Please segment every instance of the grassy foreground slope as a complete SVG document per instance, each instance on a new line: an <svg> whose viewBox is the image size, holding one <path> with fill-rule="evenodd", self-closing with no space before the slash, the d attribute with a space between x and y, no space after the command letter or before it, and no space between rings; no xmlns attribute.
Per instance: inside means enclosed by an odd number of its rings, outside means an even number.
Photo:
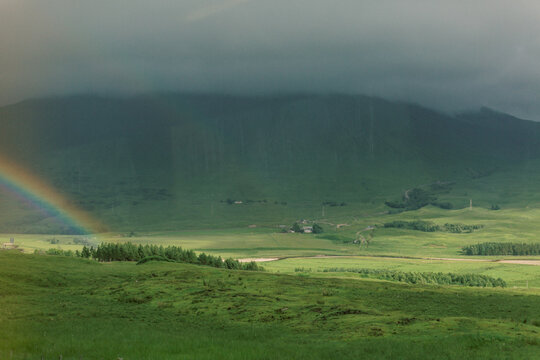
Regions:
<svg viewBox="0 0 540 360"><path fill-rule="evenodd" d="M458 359L469 358L537 358L540 350L540 297L533 291L425 286L415 286L368 280L310 278L298 276L223 270L192 265L153 263L138 266L132 263L100 264L73 258L38 256L7 252L0 252L0 358L27 359L34 358L93 359L121 357L125 359L269 359L424 358Z"/></svg>

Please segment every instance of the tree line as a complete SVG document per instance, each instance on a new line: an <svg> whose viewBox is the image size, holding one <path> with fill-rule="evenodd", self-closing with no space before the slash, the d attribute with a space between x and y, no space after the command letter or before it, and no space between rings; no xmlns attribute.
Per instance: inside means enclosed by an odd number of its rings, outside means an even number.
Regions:
<svg viewBox="0 0 540 360"><path fill-rule="evenodd" d="M427 232L434 232L438 231L454 233L470 233L476 230L483 228L483 225L477 225L475 224L469 225L458 223L447 223L443 225L439 225L429 221L416 220L414 221L404 221L398 220L396 221L388 222L384 224L384 228L400 228L420 231Z"/></svg>
<svg viewBox="0 0 540 360"><path fill-rule="evenodd" d="M492 242L487 242L483 243L480 243L463 247L462 250L465 255L481 255L485 256L494 255L512 255L516 256L521 255L540 255L540 243L534 243L536 244L528 243L514 243Z"/></svg>
<svg viewBox="0 0 540 360"><path fill-rule="evenodd" d="M348 272L360 274L363 277L374 278L384 280L396 281L415 284L457 285L475 287L506 287L506 282L500 278L494 278L489 276L476 274L466 274L423 272L407 272L388 270L369 269L363 268L356 269L352 268L330 268L322 270L325 272Z"/></svg>
<svg viewBox="0 0 540 360"><path fill-rule="evenodd" d="M150 261L166 261L179 262L230 269L239 270L262 271L264 269L255 262L243 263L231 258L223 259L219 256L215 256L203 253L196 254L193 250L184 249L178 246L169 246L165 247L156 245L138 245L128 242L126 243L102 243L95 248L84 246L80 252L78 250L74 252L57 249L50 249L45 252L48 255L55 255L74 256L84 258L90 258L101 262L122 261L136 261L141 264Z"/></svg>

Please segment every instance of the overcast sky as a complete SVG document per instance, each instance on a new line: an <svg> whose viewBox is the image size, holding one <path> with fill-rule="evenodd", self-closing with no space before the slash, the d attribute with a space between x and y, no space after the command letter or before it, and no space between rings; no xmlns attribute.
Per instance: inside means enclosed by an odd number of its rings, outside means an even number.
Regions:
<svg viewBox="0 0 540 360"><path fill-rule="evenodd" d="M237 93L316 92L338 92L373 95L416 102L447 111L456 111L487 106L523 117L540 120L540 1L455 0L175 0L0 0L0 104L7 104L31 97L80 93L126 94L166 90Z"/></svg>

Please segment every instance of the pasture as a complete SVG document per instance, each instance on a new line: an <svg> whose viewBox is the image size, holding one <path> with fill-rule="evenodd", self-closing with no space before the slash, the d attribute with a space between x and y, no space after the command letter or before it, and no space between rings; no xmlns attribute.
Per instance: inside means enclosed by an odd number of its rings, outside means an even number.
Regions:
<svg viewBox="0 0 540 360"><path fill-rule="evenodd" d="M492 358L534 358L540 349L540 266L501 263L497 260L513 258L508 256L466 256L461 251L462 246L483 242L537 242L536 234L540 232L540 210L533 208L490 210L478 207L450 210L428 206L419 210L388 214L372 209L353 215L325 213L325 217L312 217L308 223L318 222L325 229L322 234L283 233L276 223L231 228L170 231L111 232L90 236L71 235L1 234L0 241L7 242L11 236L26 254L10 251L0 251L1 326L0 358L24 359L31 358L95 359L120 357L127 359L221 358L226 359L305 359L390 358L417 359L428 353L433 359ZM74 257L33 255L49 248L76 251L103 242L172 245L220 256L242 259L275 257L281 260L262 263L266 273L245 272L174 263L104 263ZM507 288L472 288L460 286L410 284L367 278L353 272L323 272L332 268L386 270L408 272L435 272L485 275L506 280ZM433 232L383 227L386 222L419 220L441 225L448 224L483 225L470 233ZM520 260L540 257L520 256Z"/></svg>
<svg viewBox="0 0 540 360"><path fill-rule="evenodd" d="M485 289L457 287L411 285L362 279L337 279L227 270L176 263L150 263L138 266L133 263L104 264L77 258L23 254L8 251L0 253L0 308L0 339L0 357L16 359L42 358L85 359L117 358L132 359L171 359L186 358L209 359L325 359L390 358L415 359L429 353L431 358L451 359L534 358L540 349L540 310L537 293L530 289Z"/></svg>
<svg viewBox="0 0 540 360"><path fill-rule="evenodd" d="M502 242L535 243L539 241L536 234L540 233L540 209L532 208L506 209L495 211L477 207L454 210L445 210L429 206L418 210L402 212L397 214L376 213L345 216L334 218L330 217L309 219L309 223L315 222L323 226L324 234L312 234L282 233L278 223L271 225L261 225L254 227L165 231L148 231L117 233L106 233L89 236L67 235L1 234L0 241L5 242L11 237L27 252L54 247L66 250L74 250L82 248L81 239L95 245L101 242L132 242L136 244L152 243L162 245L174 245L205 252L240 258L245 257L280 257L326 255L378 255L405 257L442 257L446 258L467 257L460 252L463 246L485 242ZM472 232L455 233L440 231L428 232L396 228L386 228L383 224L395 221L418 221L418 220L431 222L438 225L452 224L479 225L483 227ZM59 241L53 244L50 240L55 239ZM290 227L293 223L288 223L284 226Z"/></svg>
<svg viewBox="0 0 540 360"><path fill-rule="evenodd" d="M290 258L277 261L265 262L263 265L267 271L314 277L340 277L361 278L358 274L347 272L323 272L333 268L358 269L366 268L368 269L389 270L407 272L436 272L466 274L481 274L504 279L510 287L524 289L528 287L540 289L540 266L502 263L491 261L473 261L465 259L463 261L396 258L370 257L345 257L313 258Z"/></svg>

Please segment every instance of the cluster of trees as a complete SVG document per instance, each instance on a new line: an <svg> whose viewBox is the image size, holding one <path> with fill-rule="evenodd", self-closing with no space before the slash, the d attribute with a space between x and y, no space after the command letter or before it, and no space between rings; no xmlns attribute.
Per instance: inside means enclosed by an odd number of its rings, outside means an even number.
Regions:
<svg viewBox="0 0 540 360"><path fill-rule="evenodd" d="M419 220L413 221L405 221L397 220L390 222L384 223L384 228L400 228L405 229L416 230L426 232L431 232L440 231L440 227L437 225L431 222Z"/></svg>
<svg viewBox="0 0 540 360"><path fill-rule="evenodd" d="M344 202L328 201L324 201L321 205L333 207L342 206L346 206L346 203Z"/></svg>
<svg viewBox="0 0 540 360"><path fill-rule="evenodd" d="M419 188L415 188L408 191L401 201L386 201L385 203L388 207L407 210L416 210L428 205L436 201L436 197L427 191Z"/></svg>
<svg viewBox="0 0 540 360"><path fill-rule="evenodd" d="M254 262L242 263L237 260L230 258L224 260L219 256L215 256L203 253L197 254L191 250L186 250L176 246L168 246L166 247L154 245L135 245L129 242L127 243L103 243L97 246L97 248L84 246L81 252L66 251L58 249L50 249L45 252L48 255L54 255L75 256L85 258L91 258L101 262L120 261L135 261L142 263L152 260L162 260L202 265L239 270L261 271L264 269Z"/></svg>
<svg viewBox="0 0 540 360"><path fill-rule="evenodd" d="M323 233L323 227L316 223L314 223L312 228L312 232L315 234L318 234Z"/></svg>
<svg viewBox="0 0 540 360"><path fill-rule="evenodd" d="M51 248L44 252L47 255L67 256L69 257L72 256L76 256L78 252L79 251L74 252L71 250L64 250L53 248ZM35 249L34 252L34 254L42 254L43 252L39 250Z"/></svg>
<svg viewBox="0 0 540 360"><path fill-rule="evenodd" d="M489 276L476 274L435 273L433 272L406 272L387 270L368 269L336 268L324 269L323 272L350 272L359 274L363 277L365 277L416 284L458 285L462 286L481 287L506 287L506 282L500 278L494 278Z"/></svg>
<svg viewBox="0 0 540 360"><path fill-rule="evenodd" d="M451 209L454 207L452 203L448 202L441 202L437 201L437 197L432 193L428 191L419 188L415 188L408 191L403 197L401 201L386 201L385 204L389 207L403 211L410 210L415 210L419 209L428 205L432 205L444 209Z"/></svg>
<svg viewBox="0 0 540 360"><path fill-rule="evenodd" d="M540 243L531 244L523 243L512 243L490 242L487 242L466 246L462 248L463 253L467 255L516 255L540 255Z"/></svg>
<svg viewBox="0 0 540 360"><path fill-rule="evenodd" d="M426 232L434 232L439 231L455 233L469 233L482 228L484 226L475 224L469 225L458 223L453 224L451 223L447 223L441 226L436 224L432 222L419 220L411 221L402 221L399 220L390 222L384 224L384 228L401 228L405 229L421 231Z"/></svg>
<svg viewBox="0 0 540 360"><path fill-rule="evenodd" d="M483 225L476 224L468 225L457 223L456 224L446 223L443 227L444 231L454 233L469 233L479 229L483 228Z"/></svg>

